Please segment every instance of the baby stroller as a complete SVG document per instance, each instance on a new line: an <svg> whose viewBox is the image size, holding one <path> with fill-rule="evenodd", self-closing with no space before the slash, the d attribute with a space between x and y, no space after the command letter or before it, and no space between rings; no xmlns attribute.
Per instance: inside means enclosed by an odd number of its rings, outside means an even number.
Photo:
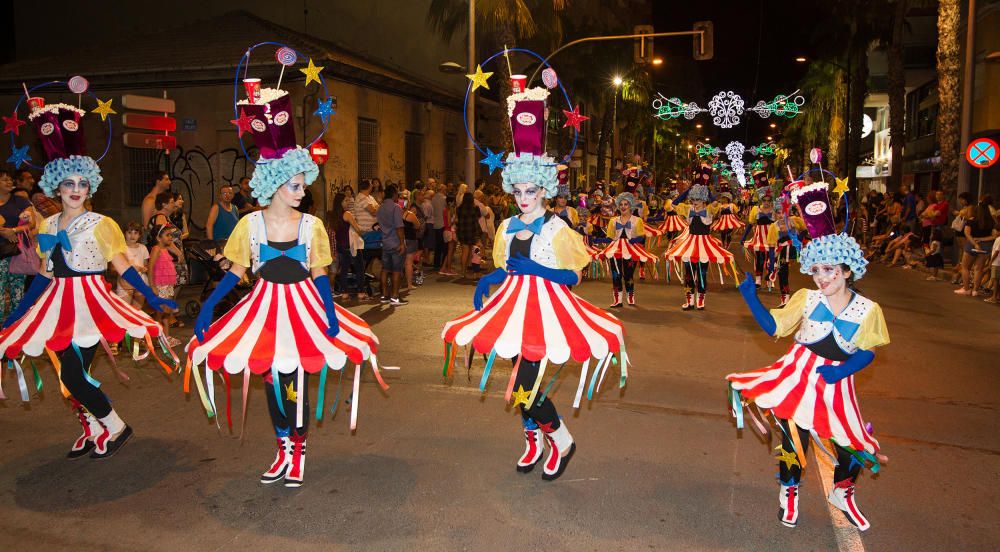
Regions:
<svg viewBox="0 0 1000 552"><path fill-rule="evenodd" d="M197 317L201 309L202 303L207 300L218 284L229 270L231 263L220 253L214 240L203 240L197 244L189 246L186 253L190 262L198 264L204 271L207 277L197 300L189 300L184 306L185 315L192 319ZM214 320L232 308L245 294L247 289L243 286L238 285L217 304L212 319Z"/></svg>

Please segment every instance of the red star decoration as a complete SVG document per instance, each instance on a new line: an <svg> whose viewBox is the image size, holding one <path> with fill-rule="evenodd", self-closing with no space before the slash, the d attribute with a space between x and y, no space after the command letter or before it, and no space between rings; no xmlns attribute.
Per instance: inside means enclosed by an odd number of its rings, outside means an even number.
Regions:
<svg viewBox="0 0 1000 552"><path fill-rule="evenodd" d="M251 130L251 122L253 121L253 117L247 116L243 108L240 108L240 115L238 119L230 120L230 122L238 127L238 136L241 137L243 133Z"/></svg>
<svg viewBox="0 0 1000 552"><path fill-rule="evenodd" d="M572 111L563 110L563 112L566 117L566 121L563 126L563 128L571 126L578 132L580 131L580 126L582 122L588 120L588 116L581 115L579 112L579 106L575 106Z"/></svg>
<svg viewBox="0 0 1000 552"><path fill-rule="evenodd" d="M27 123L24 121L19 119L15 110L11 117L2 117L4 124L4 133L12 133L16 136L20 135L19 134L19 127Z"/></svg>
<svg viewBox="0 0 1000 552"><path fill-rule="evenodd" d="M540 429L544 432L547 433L551 433L556 430L552 428L552 424L555 422L547 422L549 423L540 424L542 423L537 424L539 428Z"/></svg>

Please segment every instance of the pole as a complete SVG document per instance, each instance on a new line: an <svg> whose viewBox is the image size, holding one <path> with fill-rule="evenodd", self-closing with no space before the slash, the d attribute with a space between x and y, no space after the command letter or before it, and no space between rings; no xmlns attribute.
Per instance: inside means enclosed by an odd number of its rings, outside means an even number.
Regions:
<svg viewBox="0 0 1000 552"><path fill-rule="evenodd" d="M963 88L960 140L960 147L964 148L969 143L971 134L974 68L975 62L976 0L969 0L968 7L967 28L965 50L965 61L962 84ZM960 160L959 165L958 183L957 188L959 192L967 191L971 188L968 164Z"/></svg>
<svg viewBox="0 0 1000 552"><path fill-rule="evenodd" d="M475 15L475 6L476 2L474 0L469 2L468 25L468 40L467 67L472 68L475 64L475 38L476 34ZM467 183L470 187L474 187L476 172L476 159L474 142L471 136L466 135L466 148L465 171ZM476 92L473 90L466 109L466 117L469 125L470 135L476 136L476 121L475 116Z"/></svg>
<svg viewBox="0 0 1000 552"><path fill-rule="evenodd" d="M977 197L980 198L983 196L983 187L984 169L980 167L979 171L978 188L978 192Z"/></svg>
<svg viewBox="0 0 1000 552"><path fill-rule="evenodd" d="M614 168L615 156L617 148L616 145L618 140L617 123L617 105L618 87L616 86L614 94L613 120L612 131L611 154L611 159L609 165L608 185L610 190L612 182L612 176Z"/></svg>

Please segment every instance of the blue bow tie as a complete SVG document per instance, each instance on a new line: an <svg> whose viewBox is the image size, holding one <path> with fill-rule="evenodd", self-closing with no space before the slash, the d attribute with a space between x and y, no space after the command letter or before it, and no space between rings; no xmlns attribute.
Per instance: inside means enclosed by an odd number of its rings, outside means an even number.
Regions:
<svg viewBox="0 0 1000 552"><path fill-rule="evenodd" d="M267 244L261 244L259 253L260 257L260 262L264 263L276 258L284 256L300 262L305 262L307 261L305 244L299 244L287 250L279 250Z"/></svg>
<svg viewBox="0 0 1000 552"><path fill-rule="evenodd" d="M523 230L528 230L536 235L540 234L544 221L544 217L540 216L531 223L530 224L526 224L515 216L508 225L506 232L508 234L513 234Z"/></svg>
<svg viewBox="0 0 1000 552"><path fill-rule="evenodd" d="M708 214L706 210L702 210L700 211L694 211L692 212L692 216L704 217Z"/></svg>
<svg viewBox="0 0 1000 552"><path fill-rule="evenodd" d="M834 327L844 338L850 341L859 329L860 324L852 322L835 317L831 310L822 302L817 305L809 316L809 319L818 322L832 322Z"/></svg>
<svg viewBox="0 0 1000 552"><path fill-rule="evenodd" d="M624 224L624 225L618 222L615 223L616 230L631 229L632 225L631 221L627 222L629 223Z"/></svg>
<svg viewBox="0 0 1000 552"><path fill-rule="evenodd" d="M46 234L39 234L37 237L40 250L44 253L53 250L57 244L61 246L64 251L71 251L72 249L70 241L67 232L64 230L60 230L56 235Z"/></svg>

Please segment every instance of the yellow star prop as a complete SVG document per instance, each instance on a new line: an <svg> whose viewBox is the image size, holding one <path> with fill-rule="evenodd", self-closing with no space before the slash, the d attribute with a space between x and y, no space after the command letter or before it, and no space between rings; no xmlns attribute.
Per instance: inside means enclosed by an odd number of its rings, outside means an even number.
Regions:
<svg viewBox="0 0 1000 552"><path fill-rule="evenodd" d="M476 72L473 74L469 74L465 75L472 81L472 91L474 92L478 87L482 87L486 89L490 89L487 81L490 76L492 76L493 72L483 72L481 66L482 65L477 65Z"/></svg>
<svg viewBox="0 0 1000 552"><path fill-rule="evenodd" d="M836 178L836 185L832 191L835 193L841 194L845 193L849 191L848 185L849 177L843 178Z"/></svg>
<svg viewBox="0 0 1000 552"><path fill-rule="evenodd" d="M780 454L775 458L778 458L780 462L784 462L789 469L793 466L802 466L799 462L795 453L791 451L786 451L780 446L775 449L781 451Z"/></svg>
<svg viewBox="0 0 1000 552"><path fill-rule="evenodd" d="M288 401L297 402L297 393L294 387L293 383L290 382L286 388L286 398Z"/></svg>
<svg viewBox="0 0 1000 552"><path fill-rule="evenodd" d="M523 386L519 385L518 390L513 392L512 396L514 400L513 405L515 408L518 404L522 404L528 407L530 394L532 392L524 390Z"/></svg>
<svg viewBox="0 0 1000 552"><path fill-rule="evenodd" d="M99 114L101 117L102 121L105 121L108 115L117 114L117 112L112 109L111 106L113 99L110 99L106 101L102 101L98 98L98 107L93 110L93 112Z"/></svg>
<svg viewBox="0 0 1000 552"><path fill-rule="evenodd" d="M319 73L325 68L322 66L316 66L311 58L310 58L308 62L308 67L299 69L302 73L306 75L307 81L306 79L305 85L307 86L314 81L318 83L321 83L319 76Z"/></svg>

